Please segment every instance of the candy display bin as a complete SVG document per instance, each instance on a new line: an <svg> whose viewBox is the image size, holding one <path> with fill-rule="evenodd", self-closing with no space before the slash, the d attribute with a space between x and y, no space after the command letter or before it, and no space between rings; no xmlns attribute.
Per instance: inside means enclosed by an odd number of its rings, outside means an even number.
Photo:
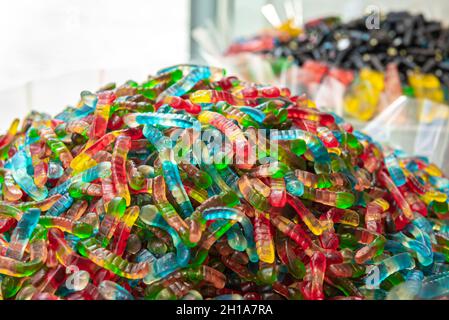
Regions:
<svg viewBox="0 0 449 320"><path fill-rule="evenodd" d="M163 315L214 318L223 316L257 315L283 319L309 305L308 300L332 300L329 312L336 314L335 306L348 309L346 301L375 300L449 300L449 105L449 69L449 28L423 17L433 17L422 8L430 5L424 0L394 0L209 0L124 1L89 0L89 6L70 0L20 0L11 2L0 22L0 33L8 28L0 60L0 298L17 313L16 300L89 300L126 300L127 307L114 303L129 315L142 305L144 315L150 308L163 310ZM384 12L378 34L366 26L365 6L375 6ZM259 8L272 26L255 41L244 40L262 29L257 23ZM50 301L45 314L63 316ZM274 19L273 7L283 8L283 16ZM374 309L384 316L392 314L383 307ZM259 50L238 51L239 46Z"/></svg>
<svg viewBox="0 0 449 320"><path fill-rule="evenodd" d="M213 23L209 21L193 30L192 37L196 41L199 54L209 64L219 63L238 76L250 82L267 83L288 87L293 94L305 94L319 106L330 110L352 122L369 122L402 94L412 97L430 99L438 103L447 103L449 81L446 52L447 17L441 16L439 8L443 11L446 5L443 1L432 2L432 6L425 6L424 2L396 1L346 1L340 4L325 1L291 0L273 1L256 1L244 5L232 0L233 10L226 15L234 18L226 26L218 19ZM374 18L378 19L376 26L368 24ZM244 19L242 12L253 12Z"/></svg>
<svg viewBox="0 0 449 320"><path fill-rule="evenodd" d="M409 154L426 157L432 162L436 164L442 168L446 175L449 175L449 163L447 160L449 156L449 109L446 105L438 104L428 100L411 99L407 97L401 96L374 119L365 126L362 131L381 143L390 145L401 149Z"/></svg>

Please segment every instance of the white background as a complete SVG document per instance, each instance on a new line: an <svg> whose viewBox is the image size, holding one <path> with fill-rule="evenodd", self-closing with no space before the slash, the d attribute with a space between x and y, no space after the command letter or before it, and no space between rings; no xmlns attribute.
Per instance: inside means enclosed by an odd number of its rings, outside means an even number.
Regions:
<svg viewBox="0 0 449 320"><path fill-rule="evenodd" d="M118 1L92 0L0 0L0 128L3 133L15 117L23 118L31 108L54 114L62 110L64 106L76 104L82 89L95 90L101 85L112 81L123 82L129 79L142 80L149 74L155 72L158 68L188 61L189 55L189 0L124 0Z"/></svg>

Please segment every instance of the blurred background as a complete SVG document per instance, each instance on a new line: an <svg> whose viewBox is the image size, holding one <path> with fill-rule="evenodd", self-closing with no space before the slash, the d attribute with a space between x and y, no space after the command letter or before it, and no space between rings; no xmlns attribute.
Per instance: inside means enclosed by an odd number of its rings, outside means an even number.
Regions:
<svg viewBox="0 0 449 320"><path fill-rule="evenodd" d="M23 117L29 110L34 109L54 114L62 110L64 106L76 104L81 90L96 90L103 84L113 81L122 82L131 78L142 79L159 68L189 60L189 29L190 1L168 0L160 1L136 0L120 1L98 0L30 0L2 1L0 15L0 36L2 49L0 51L0 106L2 114L0 125L5 131L13 117Z"/></svg>
<svg viewBox="0 0 449 320"><path fill-rule="evenodd" d="M79 92L85 89L94 90L100 86L112 81L119 83L130 79L141 80L161 67L186 62L204 62L200 46L191 34L200 26L215 28L220 38L216 39L222 48L226 48L235 38L252 35L270 25L259 10L264 4L271 3L282 7L283 1L249 0L129 0L125 2L101 0L21 0L9 1L1 0L0 23L0 34L2 50L0 50L0 126L4 131L14 117L22 118L29 110L34 109L54 114L67 105L74 105L78 100ZM344 1L322 0L302 0L303 19L307 20L328 15L338 15L347 20L362 15L368 5L377 5L382 11L405 10L424 13L426 17L449 23L449 1L442 0L423 1L415 0L388 0L380 1L348 0Z"/></svg>

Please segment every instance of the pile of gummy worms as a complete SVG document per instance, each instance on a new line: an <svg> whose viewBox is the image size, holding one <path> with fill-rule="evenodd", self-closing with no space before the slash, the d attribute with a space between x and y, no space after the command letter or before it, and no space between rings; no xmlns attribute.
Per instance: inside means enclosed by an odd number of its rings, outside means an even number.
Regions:
<svg viewBox="0 0 449 320"><path fill-rule="evenodd" d="M224 70L194 65L178 65L160 71L141 84L131 80L120 86L111 83L95 93L83 91L77 107L68 107L53 118L43 113L33 112L26 117L19 130L19 120L15 120L7 133L0 138L1 176L0 227L0 291L2 299L93 299L265 299L427 299L444 298L449 295L449 236L448 207L449 181L439 169L422 157L407 155L400 151L381 146L336 115L318 109L304 96L291 96L288 89L242 82L235 77L225 77Z"/></svg>

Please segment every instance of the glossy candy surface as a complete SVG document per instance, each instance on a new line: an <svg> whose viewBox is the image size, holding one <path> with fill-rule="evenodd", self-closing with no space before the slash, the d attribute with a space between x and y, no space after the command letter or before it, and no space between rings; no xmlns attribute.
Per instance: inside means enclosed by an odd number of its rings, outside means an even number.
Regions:
<svg viewBox="0 0 449 320"><path fill-rule="evenodd" d="M16 120L0 141L3 152L0 156L0 287L2 299L83 299L87 300L198 299L423 299L446 298L449 294L449 205L449 181L438 168L424 158L408 156L380 145L330 113L319 110L307 98L291 96L288 89L247 83L235 77L223 78L224 70L192 65L181 65L164 69L141 84L130 81L118 87L112 85L93 93L84 91L76 108L67 108L54 118L34 111L24 121L20 129Z"/></svg>
<svg viewBox="0 0 449 320"><path fill-rule="evenodd" d="M401 95L431 100L437 103L448 103L449 78L448 71L448 28L440 21L428 18L424 15L405 11L393 11L379 15L378 27L368 28L369 24L376 20L373 15L365 15L348 21L333 16L310 20L300 27L296 26L297 32L288 32L282 27L289 24L290 20L272 29L262 29L258 35L247 38L240 38L229 47L225 55L231 57L243 53L240 58L245 61L253 57L247 53L256 54L258 59L262 58L272 69L273 73L282 84L288 78L292 92L304 92L327 107L331 107L338 111L344 110L345 114L362 121L370 120ZM253 61L240 64L246 67ZM249 71L247 77L253 78ZM303 13L296 12L300 17ZM238 66L244 72L245 68Z"/></svg>

